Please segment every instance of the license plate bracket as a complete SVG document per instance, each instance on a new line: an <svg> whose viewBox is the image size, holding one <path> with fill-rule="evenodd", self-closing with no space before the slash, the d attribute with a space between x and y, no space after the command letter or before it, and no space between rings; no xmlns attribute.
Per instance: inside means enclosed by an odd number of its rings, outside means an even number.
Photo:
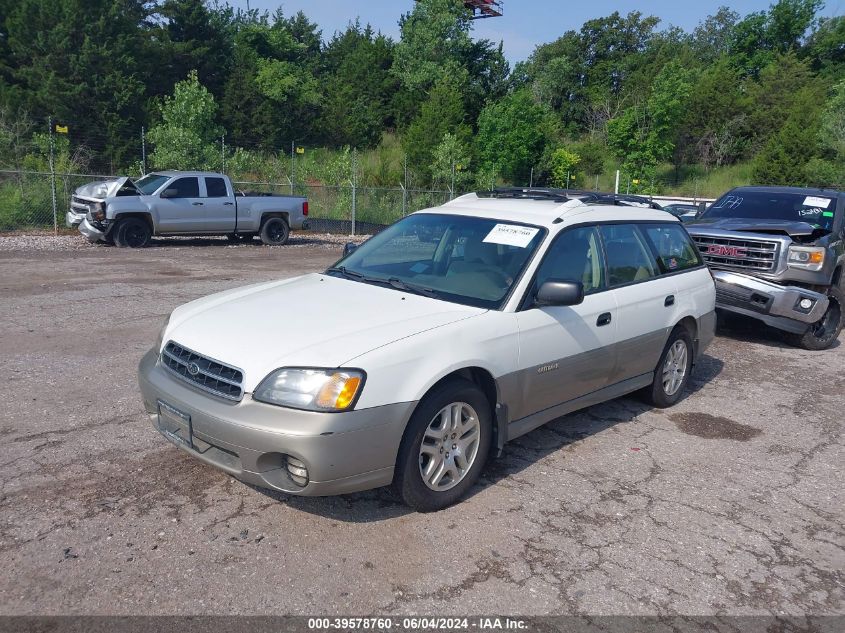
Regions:
<svg viewBox="0 0 845 633"><path fill-rule="evenodd" d="M159 427L163 433L178 443L188 446L191 450L197 450L193 440L193 427L190 415L159 399L157 400L159 423Z"/></svg>

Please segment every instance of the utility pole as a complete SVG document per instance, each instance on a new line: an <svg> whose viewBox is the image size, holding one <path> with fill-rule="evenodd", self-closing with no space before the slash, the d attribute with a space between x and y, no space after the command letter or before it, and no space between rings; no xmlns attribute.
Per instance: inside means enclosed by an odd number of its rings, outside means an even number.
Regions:
<svg viewBox="0 0 845 633"><path fill-rule="evenodd" d="M534 168L532 165L530 172L529 188L532 188L533 186L533 176Z"/></svg>
<svg viewBox="0 0 845 633"><path fill-rule="evenodd" d="M54 228L54 234L58 234L57 208L56 185L55 163L54 154L54 129L52 117L48 117L49 137L49 166L51 177L51 188L52 208Z"/></svg>
<svg viewBox="0 0 845 633"><path fill-rule="evenodd" d="M141 143L142 157L141 166L142 176L146 175L147 171L147 163L145 141L145 129L143 125L141 128Z"/></svg>
<svg viewBox="0 0 845 633"><path fill-rule="evenodd" d="M295 182L295 140L291 142L291 178L290 178L292 185L292 192L293 194L293 189Z"/></svg>
<svg viewBox="0 0 845 633"><path fill-rule="evenodd" d="M221 137L221 173L226 174L226 169L225 138L225 132Z"/></svg>

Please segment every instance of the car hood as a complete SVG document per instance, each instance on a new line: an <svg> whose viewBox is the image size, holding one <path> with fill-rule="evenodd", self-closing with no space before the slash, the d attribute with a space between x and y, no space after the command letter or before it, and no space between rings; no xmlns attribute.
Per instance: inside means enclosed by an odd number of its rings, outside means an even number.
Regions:
<svg viewBox="0 0 845 633"><path fill-rule="evenodd" d="M164 337L205 356L241 369L244 373L244 390L250 393L268 373L282 366L338 367L371 350L418 333L482 314L486 310L410 294L393 289L320 274L311 274L289 280L253 285L209 296L177 308L173 313Z"/></svg>
<svg viewBox="0 0 845 633"><path fill-rule="evenodd" d="M134 183L127 177L122 177L112 180L91 182L76 189L75 194L80 197L98 200L102 200L114 196L123 185L127 183L134 187Z"/></svg>
<svg viewBox="0 0 845 633"><path fill-rule="evenodd" d="M728 231L780 234L795 237L809 236L818 231L813 225L803 222L781 220L734 218L701 218L687 224L688 229L692 234L698 229L706 232L707 229L716 229Z"/></svg>

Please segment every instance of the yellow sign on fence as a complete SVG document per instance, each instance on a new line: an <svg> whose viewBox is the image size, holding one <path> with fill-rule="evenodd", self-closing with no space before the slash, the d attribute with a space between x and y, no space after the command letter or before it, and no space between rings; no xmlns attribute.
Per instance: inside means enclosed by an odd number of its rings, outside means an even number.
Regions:
<svg viewBox="0 0 845 633"><path fill-rule="evenodd" d="M68 127L69 126L65 125L56 124L55 127L55 132L58 133L64 134L68 134Z"/></svg>
<svg viewBox="0 0 845 633"><path fill-rule="evenodd" d="M297 152L295 153L300 155L305 153L305 148L303 147L296 147L295 151Z"/></svg>

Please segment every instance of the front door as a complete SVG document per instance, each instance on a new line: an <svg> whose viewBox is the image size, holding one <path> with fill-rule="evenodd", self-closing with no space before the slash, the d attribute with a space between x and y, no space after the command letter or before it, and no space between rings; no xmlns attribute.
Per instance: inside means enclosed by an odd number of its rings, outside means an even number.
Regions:
<svg viewBox="0 0 845 633"><path fill-rule="evenodd" d="M205 226L204 208L205 200L200 196L199 179L194 176L178 178L166 186L157 205L159 220L159 231L163 233L178 233L203 232Z"/></svg>
<svg viewBox="0 0 845 633"><path fill-rule="evenodd" d="M538 270L529 296L533 296L542 283L551 280L577 281L584 284L585 298L581 304L573 306L529 307L518 313L519 337L519 363L523 395L522 402L509 412L511 419L516 420L600 389L607 385L615 366L615 349L617 325L617 308L615 295L606 288L599 236L595 227L580 227L564 231L555 238Z"/></svg>

